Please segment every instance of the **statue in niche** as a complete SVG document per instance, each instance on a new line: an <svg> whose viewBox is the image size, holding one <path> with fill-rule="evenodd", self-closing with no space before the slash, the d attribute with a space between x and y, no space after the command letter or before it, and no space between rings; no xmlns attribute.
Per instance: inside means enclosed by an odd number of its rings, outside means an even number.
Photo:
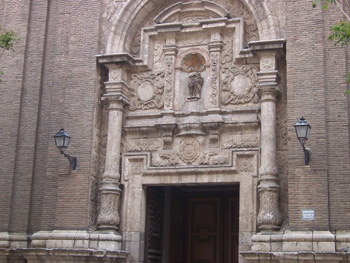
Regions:
<svg viewBox="0 0 350 263"><path fill-rule="evenodd" d="M201 76L201 72L205 71L206 67L206 62L204 56L199 53L193 52L185 55L181 62L181 71L184 72L188 73L189 78L188 83L189 95L188 100L196 100L200 99L201 95L202 88L204 81L203 77Z"/></svg>
<svg viewBox="0 0 350 263"><path fill-rule="evenodd" d="M200 72L190 72L189 75L189 81L188 85L189 91L189 98L187 99L200 99L201 92L203 83L203 79L201 76Z"/></svg>

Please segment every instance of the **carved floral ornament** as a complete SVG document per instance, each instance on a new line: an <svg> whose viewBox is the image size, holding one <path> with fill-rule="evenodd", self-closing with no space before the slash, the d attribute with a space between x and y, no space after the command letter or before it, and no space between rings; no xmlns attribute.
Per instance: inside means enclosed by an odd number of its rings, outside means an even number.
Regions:
<svg viewBox="0 0 350 263"><path fill-rule="evenodd" d="M165 73L161 71L159 72L148 72L140 74L131 74L130 97L130 111L137 110L158 109L163 107L164 78Z"/></svg>
<svg viewBox="0 0 350 263"><path fill-rule="evenodd" d="M221 69L222 79L222 99L221 101L224 105L231 104L235 105L248 103L251 102L256 95L256 88L258 81L256 73L257 68L253 66L244 65L242 66L234 65L232 66L226 66Z"/></svg>

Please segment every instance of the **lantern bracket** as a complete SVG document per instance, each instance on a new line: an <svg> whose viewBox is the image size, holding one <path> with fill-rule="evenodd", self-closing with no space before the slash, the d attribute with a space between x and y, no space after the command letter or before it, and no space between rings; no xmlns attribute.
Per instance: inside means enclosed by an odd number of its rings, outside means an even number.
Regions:
<svg viewBox="0 0 350 263"><path fill-rule="evenodd" d="M77 168L77 157L74 157L67 154L62 150L61 149L61 154L65 155L63 156L65 157L69 160L71 168L73 169L71 170L76 170Z"/></svg>

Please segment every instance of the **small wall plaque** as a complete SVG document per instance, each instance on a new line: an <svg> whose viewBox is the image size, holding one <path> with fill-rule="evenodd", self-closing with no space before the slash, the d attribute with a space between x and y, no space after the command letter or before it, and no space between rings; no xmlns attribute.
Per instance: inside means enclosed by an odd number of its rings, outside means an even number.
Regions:
<svg viewBox="0 0 350 263"><path fill-rule="evenodd" d="M313 210L302 210L302 219L305 220L315 220L315 211Z"/></svg>

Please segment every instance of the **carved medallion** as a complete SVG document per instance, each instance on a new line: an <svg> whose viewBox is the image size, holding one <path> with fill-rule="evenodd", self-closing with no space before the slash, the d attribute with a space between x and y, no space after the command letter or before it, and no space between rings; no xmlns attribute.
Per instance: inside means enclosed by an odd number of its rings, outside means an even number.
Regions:
<svg viewBox="0 0 350 263"><path fill-rule="evenodd" d="M163 107L163 96L162 96L164 89L164 72L147 72L140 74L134 74L131 76L130 99L130 110L142 110L158 108L158 109Z"/></svg>
<svg viewBox="0 0 350 263"><path fill-rule="evenodd" d="M185 137L180 143L179 148L179 152L180 152L179 156L182 161L188 164L192 163L198 159L200 152L200 146L199 142L192 137Z"/></svg>
<svg viewBox="0 0 350 263"><path fill-rule="evenodd" d="M255 97L256 93L255 89L258 82L256 74L256 67L246 66L248 65L238 66L235 65L230 67L224 67L221 72L223 76L222 87L222 102L224 105L231 104L235 105L247 103L251 101Z"/></svg>

